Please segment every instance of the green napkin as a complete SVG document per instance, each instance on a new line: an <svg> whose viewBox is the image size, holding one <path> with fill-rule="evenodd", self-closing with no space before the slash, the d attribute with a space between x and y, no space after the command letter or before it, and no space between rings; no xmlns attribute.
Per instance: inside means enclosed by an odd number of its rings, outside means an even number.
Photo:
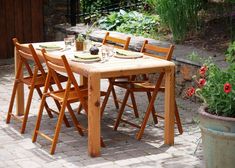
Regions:
<svg viewBox="0 0 235 168"><path fill-rule="evenodd" d="M51 49L62 48L56 44L40 44L39 47L44 48L48 49L46 48Z"/></svg>
<svg viewBox="0 0 235 168"><path fill-rule="evenodd" d="M143 54L144 53L130 51L124 50L116 50L116 54L126 56L142 56Z"/></svg>
<svg viewBox="0 0 235 168"><path fill-rule="evenodd" d="M75 53L74 56L76 58L88 60L89 59L95 59L99 58L99 55L92 55L89 53Z"/></svg>

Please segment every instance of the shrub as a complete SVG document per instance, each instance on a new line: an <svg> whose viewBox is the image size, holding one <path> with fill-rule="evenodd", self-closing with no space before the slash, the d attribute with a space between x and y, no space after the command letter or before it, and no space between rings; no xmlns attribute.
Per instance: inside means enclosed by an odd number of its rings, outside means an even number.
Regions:
<svg viewBox="0 0 235 168"><path fill-rule="evenodd" d="M120 12L113 12L106 16L100 19L98 22L101 29L110 30L116 30L120 32L123 32L138 35L149 36L153 35L157 32L158 28L158 26L160 23L160 19L158 15L149 15L140 13L136 11L127 12L123 10L118 11Z"/></svg>
<svg viewBox="0 0 235 168"><path fill-rule="evenodd" d="M154 6L156 11L160 16L160 17L165 24L170 28L173 34L173 37L175 41L181 41L185 38L188 31L197 28L198 20L198 12L201 8L203 3L203 0L146 0L146 1L150 6Z"/></svg>
<svg viewBox="0 0 235 168"><path fill-rule="evenodd" d="M235 40L234 42L230 44L226 52L226 60L230 63L234 63L235 61Z"/></svg>

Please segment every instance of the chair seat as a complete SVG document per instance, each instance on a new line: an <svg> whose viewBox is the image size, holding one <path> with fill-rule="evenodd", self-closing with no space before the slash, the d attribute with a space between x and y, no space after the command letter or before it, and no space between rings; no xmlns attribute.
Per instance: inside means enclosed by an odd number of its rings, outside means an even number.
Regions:
<svg viewBox="0 0 235 168"><path fill-rule="evenodd" d="M122 88L129 89L133 91L138 91L136 92L141 91L139 92L144 91L150 91L150 92L154 90L155 86L156 85L148 81L125 81L120 82L115 82L115 84L113 84ZM163 91L165 90L165 86L164 88L163 86L159 88L159 91Z"/></svg>
<svg viewBox="0 0 235 168"><path fill-rule="evenodd" d="M38 74L35 80L35 86L39 86L40 87L44 86L45 80L44 76L42 74ZM21 79L22 82L29 86L32 85L33 81L33 77L29 76L27 77L23 77L25 78ZM64 82L68 80L68 79L67 77L60 74L58 74L58 78L60 82ZM53 80L51 80L50 84L55 84L55 81ZM47 73L46 74L47 76Z"/></svg>
<svg viewBox="0 0 235 168"><path fill-rule="evenodd" d="M77 91L76 92L75 88L72 88L69 93L67 101L70 103L76 102L80 100L81 97L86 98L88 94L88 90L87 89L81 90L81 94L79 95ZM51 92L50 91L49 95L60 102L62 102L64 99L65 93L65 89L62 90Z"/></svg>
<svg viewBox="0 0 235 168"><path fill-rule="evenodd" d="M78 92L74 89L76 88L72 88L70 92L69 91L68 100L66 100L70 103L76 102L80 100L81 97L86 99L87 101L88 89L83 86L78 88L82 89L79 91L81 91L81 95L79 96ZM60 102L62 102L62 101L64 98L65 93L65 89L63 89L63 90L51 92L50 93L49 95L51 96ZM101 91L101 96L105 96L106 92Z"/></svg>
<svg viewBox="0 0 235 168"><path fill-rule="evenodd" d="M38 74L35 80L35 86L44 86L45 80L45 78L41 75L43 74ZM33 77L29 76L27 77L26 77L20 80L23 82L23 83L29 86L32 85L33 81Z"/></svg>

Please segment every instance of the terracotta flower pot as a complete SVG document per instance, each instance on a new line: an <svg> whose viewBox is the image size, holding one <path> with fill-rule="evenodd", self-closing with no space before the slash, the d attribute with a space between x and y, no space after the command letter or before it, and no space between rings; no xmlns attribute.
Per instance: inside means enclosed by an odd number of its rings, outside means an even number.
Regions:
<svg viewBox="0 0 235 168"><path fill-rule="evenodd" d="M235 149L235 118L225 117L213 115L206 112L206 108L204 107L200 107L199 109L200 127L202 135L202 139L203 151L206 163L206 168L234 168L235 166L235 153L234 155Z"/></svg>
<svg viewBox="0 0 235 168"><path fill-rule="evenodd" d="M76 51L83 51L83 42L76 41Z"/></svg>

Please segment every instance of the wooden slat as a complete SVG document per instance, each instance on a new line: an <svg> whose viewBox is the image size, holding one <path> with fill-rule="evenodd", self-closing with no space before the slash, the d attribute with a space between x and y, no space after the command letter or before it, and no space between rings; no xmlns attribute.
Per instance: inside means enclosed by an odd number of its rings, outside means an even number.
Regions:
<svg viewBox="0 0 235 168"><path fill-rule="evenodd" d="M147 50L155 51L163 53L168 53L169 49L170 48L165 48L154 45L148 44L146 44L145 47L146 51Z"/></svg>
<svg viewBox="0 0 235 168"><path fill-rule="evenodd" d="M43 41L44 37L43 32L43 0L1 0L0 3L0 28L1 26L0 36L3 42L0 46L0 59L5 59L13 57L14 53L12 41L12 38L15 37L22 43L29 42L34 42Z"/></svg>
<svg viewBox="0 0 235 168"><path fill-rule="evenodd" d="M24 42L30 42L32 38L32 31L31 22L32 18L31 11L32 10L31 7L31 0L24 0L24 3L22 7L23 9L22 8L23 24L23 32ZM38 1L33 2L35 3Z"/></svg>
<svg viewBox="0 0 235 168"><path fill-rule="evenodd" d="M0 35L1 39L5 39L4 40L7 38L6 35L6 26L5 28L6 24L5 26L6 20L6 14L5 16L6 12L5 8L6 4L6 1L1 0L0 3L1 8L0 13L0 28L1 26ZM4 41L2 44L1 42L0 48L1 56L2 58L6 58L7 56L6 47L7 49L7 45Z"/></svg>
<svg viewBox="0 0 235 168"><path fill-rule="evenodd" d="M121 39L109 36L107 37L107 41L111 41L116 43L125 44L126 43L126 39Z"/></svg>
<svg viewBox="0 0 235 168"><path fill-rule="evenodd" d="M16 0L14 5L15 19L15 35L20 42L24 42L23 39L24 41L23 31L24 33L23 24L23 0L18 0L17 1Z"/></svg>
<svg viewBox="0 0 235 168"><path fill-rule="evenodd" d="M32 38L33 42L36 42L43 41L43 0L39 0L35 1L36 0L31 0L31 10L32 20L31 24L32 30Z"/></svg>
<svg viewBox="0 0 235 168"><path fill-rule="evenodd" d="M140 126L129 121L122 119L120 119L121 121L126 123L132 126L139 128L142 128Z"/></svg>
<svg viewBox="0 0 235 168"><path fill-rule="evenodd" d="M52 142L54 140L52 138L45 134L39 131L37 131L37 134Z"/></svg>
<svg viewBox="0 0 235 168"><path fill-rule="evenodd" d="M6 20L7 18L6 25L6 43L5 43L7 47L5 51L7 52L6 58L13 57L14 53L12 39L14 37L15 31L14 19L15 20L14 12L12 12L12 8L14 7L14 0L8 0L6 4Z"/></svg>

